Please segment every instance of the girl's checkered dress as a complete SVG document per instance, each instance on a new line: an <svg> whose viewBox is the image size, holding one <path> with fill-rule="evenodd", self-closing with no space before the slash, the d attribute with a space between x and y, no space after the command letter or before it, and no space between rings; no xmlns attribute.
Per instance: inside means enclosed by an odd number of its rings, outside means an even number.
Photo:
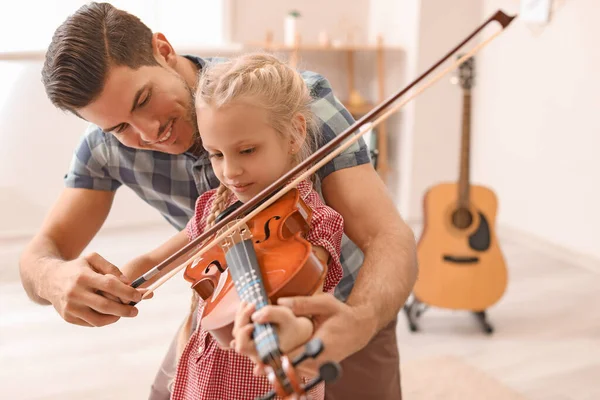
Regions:
<svg viewBox="0 0 600 400"><path fill-rule="evenodd" d="M198 328L192 334L179 361L172 395L172 399L246 400L253 399L269 392L272 388L266 377L257 377L252 373L254 365L250 359L231 350L222 350L209 333ZM323 247L331 255L323 290L331 293L342 277L342 268L340 262L340 250L343 231L343 219L337 212L326 206L308 181L303 181L298 186L301 197L313 211L310 228L306 238L312 245ZM196 238L204 231L207 217L210 212L216 190L211 190L198 198L194 216L187 225L188 236L192 239ZM311 399L324 399L324 386L322 382L310 391ZM201 302L197 312L198 322L202 314L203 303ZM231 194L227 206L233 204L237 199Z"/></svg>

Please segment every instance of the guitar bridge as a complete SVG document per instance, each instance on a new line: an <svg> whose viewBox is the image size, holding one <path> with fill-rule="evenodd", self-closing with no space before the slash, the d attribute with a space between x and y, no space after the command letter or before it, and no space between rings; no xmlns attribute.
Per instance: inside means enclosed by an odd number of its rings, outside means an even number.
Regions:
<svg viewBox="0 0 600 400"><path fill-rule="evenodd" d="M444 261L445 261L458 264L471 264L479 262L479 258L477 257L457 257L448 255L444 255L443 257Z"/></svg>

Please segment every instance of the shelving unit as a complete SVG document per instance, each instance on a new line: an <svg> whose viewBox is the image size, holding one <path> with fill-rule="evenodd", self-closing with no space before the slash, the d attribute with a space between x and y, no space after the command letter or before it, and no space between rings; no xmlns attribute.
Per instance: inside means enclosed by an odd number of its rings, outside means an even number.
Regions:
<svg viewBox="0 0 600 400"><path fill-rule="evenodd" d="M343 104L353 116L357 119L365 115L376 105L364 100L355 87L355 80L354 55L358 52L374 52L376 57L377 77L377 100L379 104L385 100L384 52L391 50L401 50L401 47L384 46L382 35L378 36L376 45L338 45L302 44L298 35L293 46L284 45L273 42L272 35L268 32L264 42L246 43L245 48L259 48L265 51L274 52L289 52L289 64L294 67L298 64L300 52L341 52L346 53L347 83L349 98L342 101ZM378 153L376 166L378 172L385 182L389 170L387 142L387 125L383 123L376 128L376 140L375 147Z"/></svg>

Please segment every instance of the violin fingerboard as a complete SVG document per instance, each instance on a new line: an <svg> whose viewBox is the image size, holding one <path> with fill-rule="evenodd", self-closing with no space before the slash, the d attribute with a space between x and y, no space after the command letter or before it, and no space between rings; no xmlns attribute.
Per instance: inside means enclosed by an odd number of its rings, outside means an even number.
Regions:
<svg viewBox="0 0 600 400"><path fill-rule="evenodd" d="M268 296L265 288L261 271L254 248L252 240L248 239L232 245L225 255L229 271L231 275L236 290L241 300L250 303L254 304L257 311L268 304ZM279 352L279 344L277 336L271 324L255 324L254 334L253 335L257 351L262 361L268 358L273 354Z"/></svg>

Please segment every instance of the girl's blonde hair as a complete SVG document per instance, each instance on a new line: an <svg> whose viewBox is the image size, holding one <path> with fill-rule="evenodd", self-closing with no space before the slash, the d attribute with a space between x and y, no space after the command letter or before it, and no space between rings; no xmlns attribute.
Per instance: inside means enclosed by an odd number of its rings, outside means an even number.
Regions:
<svg viewBox="0 0 600 400"><path fill-rule="evenodd" d="M312 98L309 90L303 78L297 71L274 56L266 53L253 53L240 56L228 61L209 65L201 70L195 97L196 106L207 106L218 109L233 103L245 103L256 104L267 111L270 125L281 135L290 137L295 143L302 144L294 156L296 162L300 162L307 158L317 148L318 138L318 131L314 116L311 110ZM296 115L301 115L306 122L306 137L304 137L304 127L296 126Z"/></svg>
<svg viewBox="0 0 600 400"><path fill-rule="evenodd" d="M300 145L296 152L292 155L295 163L300 163L311 155L318 146L318 126L311 110L312 98L309 90L302 76L295 70L274 56L264 53L256 53L243 55L227 61L207 65L201 70L195 97L196 106L206 106L217 109L235 103L249 102L267 110L270 125L281 135ZM194 290L188 317L180 332L177 349L180 356L183 351L192 331L192 320L199 303L199 295ZM230 193L224 185L220 185L215 196L210 214L207 219L206 229L211 228L217 216L225 209ZM298 115L302 115L305 126L298 126Z"/></svg>

